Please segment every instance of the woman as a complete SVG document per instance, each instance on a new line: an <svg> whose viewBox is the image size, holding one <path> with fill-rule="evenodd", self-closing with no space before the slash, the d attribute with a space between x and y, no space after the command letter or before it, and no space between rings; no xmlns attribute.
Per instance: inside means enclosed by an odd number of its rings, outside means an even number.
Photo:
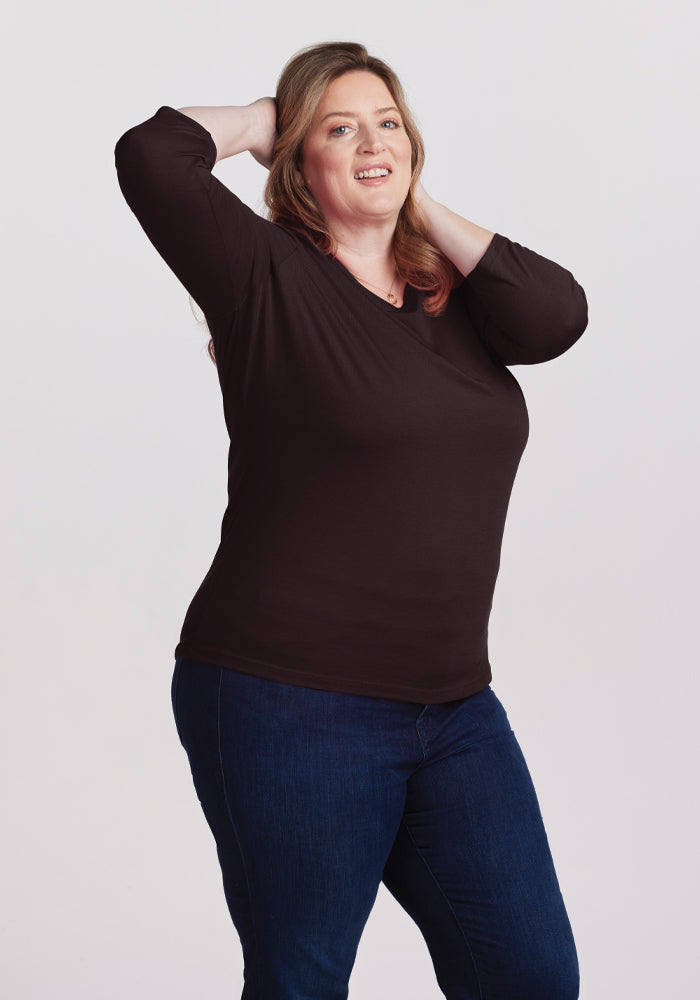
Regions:
<svg viewBox="0 0 700 1000"><path fill-rule="evenodd" d="M334 43L305 49L285 66L275 95L244 107L162 108L119 138L115 152L121 190L151 241L203 310L211 335L230 439L229 494L218 552L187 613L177 649L172 694L179 736L188 754L196 790L217 845L227 901L244 950L246 998L345 998L358 943L382 880L423 932L445 997L569 1000L579 995L576 953L532 782L504 710L490 686L487 630L508 501L529 428L522 392L507 365L543 362L568 350L587 326L585 292L564 267L458 216L429 198L420 184L423 148L395 74L360 45ZM266 193L270 221L257 216L211 173L216 161L247 150L270 170Z"/></svg>

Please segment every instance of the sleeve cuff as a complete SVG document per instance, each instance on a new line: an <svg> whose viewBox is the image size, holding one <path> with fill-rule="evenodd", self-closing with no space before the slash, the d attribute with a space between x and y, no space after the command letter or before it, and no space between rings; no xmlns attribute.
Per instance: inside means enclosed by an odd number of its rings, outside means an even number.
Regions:
<svg viewBox="0 0 700 1000"><path fill-rule="evenodd" d="M180 120L181 124L186 124L189 129L201 138L208 141L211 148L209 149L212 167L216 161L218 150L211 134L206 128L193 118L170 106L161 106L156 112L154 117L159 118L173 118L174 115L176 120Z"/></svg>

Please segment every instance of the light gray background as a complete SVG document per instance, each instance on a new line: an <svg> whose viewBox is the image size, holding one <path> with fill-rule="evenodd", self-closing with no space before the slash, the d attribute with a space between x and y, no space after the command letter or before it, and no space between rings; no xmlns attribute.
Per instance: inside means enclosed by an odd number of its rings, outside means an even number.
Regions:
<svg viewBox="0 0 700 1000"><path fill-rule="evenodd" d="M691 2L437 2L410 9L394 0L358 0L338 8L307 0L290 4L202 2L185 6L145 0L99 5L75 2L11 8L5 29L3 133L4 353L2 412L4 522L2 672L2 995L15 999L236 997L241 987L240 950L225 907L213 842L200 812L169 709L172 656L184 612L215 551L225 499L226 439L216 375L185 291L149 244L118 190L112 152L121 133L165 105L240 104L272 92L284 60L304 44L338 38L363 41L400 73L425 135L427 190L465 216L564 264L586 288L590 327L569 353L545 365L513 368L528 401L532 431L512 496L491 626L493 678L531 766L581 956L583 1000L693 995L697 907L696 642L697 565L695 436L697 379L697 15ZM350 989L355 1000L439 998L427 952L417 929L382 888L362 941ZM216 165L217 176L260 210L264 170L247 155Z"/></svg>

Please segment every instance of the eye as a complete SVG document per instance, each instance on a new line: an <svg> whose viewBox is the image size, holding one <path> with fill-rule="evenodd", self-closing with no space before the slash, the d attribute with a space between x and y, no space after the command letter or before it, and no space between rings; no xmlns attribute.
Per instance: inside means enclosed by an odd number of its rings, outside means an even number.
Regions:
<svg viewBox="0 0 700 1000"><path fill-rule="evenodd" d="M338 125L331 130L331 135L339 135L341 136L347 134L347 131L342 130L349 130L349 125Z"/></svg>
<svg viewBox="0 0 700 1000"><path fill-rule="evenodd" d="M381 128L388 130L394 129L400 127L400 123L395 120L391 119L387 119L381 122Z"/></svg>

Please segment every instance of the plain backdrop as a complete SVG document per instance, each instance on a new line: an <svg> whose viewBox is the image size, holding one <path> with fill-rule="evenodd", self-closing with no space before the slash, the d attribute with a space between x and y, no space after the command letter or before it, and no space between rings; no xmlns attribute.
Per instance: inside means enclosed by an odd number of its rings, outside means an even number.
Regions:
<svg viewBox="0 0 700 1000"><path fill-rule="evenodd" d="M169 684L182 617L215 552L226 495L226 437L216 373L185 291L148 242L118 189L112 150L119 136L162 106L243 104L273 92L285 59L306 44L336 39L361 41L398 70L423 131L427 152L425 188L464 216L565 265L587 290L590 326L574 348L548 364L512 368L526 395L532 430L513 491L490 629L494 689L504 703L531 767L579 950L583 1000L694 996L697 935L697 573L698 13L691 2L465 0L409 7L394 0L356 0L348 5L125 0L112 6L73 1L52 6L11 4L4 18L2 195L4 352L2 383L2 774L1 995L13 1000L238 997L242 984L240 950L223 898L214 844L199 807L170 713ZM440 998L424 940L383 887L362 938L349 993L356 1000ZM246 154L217 164L215 174L260 212L265 171Z"/></svg>

